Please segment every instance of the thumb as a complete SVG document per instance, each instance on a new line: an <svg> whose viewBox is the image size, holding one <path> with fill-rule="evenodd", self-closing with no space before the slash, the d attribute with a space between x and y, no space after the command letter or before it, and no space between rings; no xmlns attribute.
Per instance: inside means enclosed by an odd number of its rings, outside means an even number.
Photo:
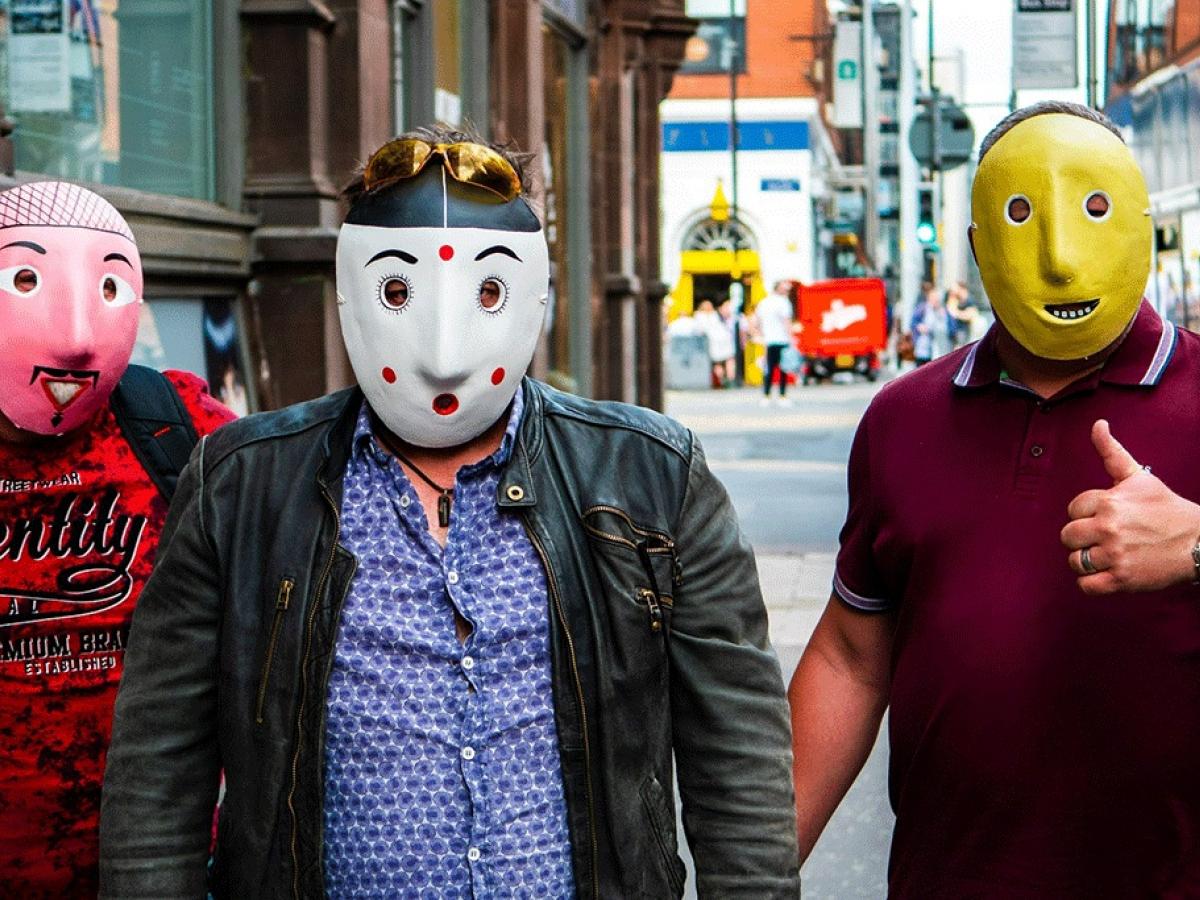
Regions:
<svg viewBox="0 0 1200 900"><path fill-rule="evenodd" d="M1119 483L1139 472L1141 468L1136 461L1123 446L1113 437L1108 421L1101 419L1094 423L1091 435L1093 444L1103 463L1107 473L1114 480L1114 484Z"/></svg>

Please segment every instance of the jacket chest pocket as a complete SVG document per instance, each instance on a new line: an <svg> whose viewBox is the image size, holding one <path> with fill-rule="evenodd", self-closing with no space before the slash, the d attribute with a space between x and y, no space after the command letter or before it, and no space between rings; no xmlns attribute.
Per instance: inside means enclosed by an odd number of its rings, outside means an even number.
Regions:
<svg viewBox="0 0 1200 900"><path fill-rule="evenodd" d="M276 662L277 651L283 630L289 616L297 613L291 609L296 582L292 576L284 576L279 580L275 595L274 605L270 617L270 624L264 651L261 658L260 671L256 693L255 712L256 725L263 726L265 719L265 709L268 691L271 686Z"/></svg>
<svg viewBox="0 0 1200 900"><path fill-rule="evenodd" d="M643 651L662 648L664 640L669 634L676 590L681 580L673 539L664 532L638 524L624 511L614 506L599 505L586 508L582 514L582 523L592 549L592 558L600 577L616 644Z"/></svg>

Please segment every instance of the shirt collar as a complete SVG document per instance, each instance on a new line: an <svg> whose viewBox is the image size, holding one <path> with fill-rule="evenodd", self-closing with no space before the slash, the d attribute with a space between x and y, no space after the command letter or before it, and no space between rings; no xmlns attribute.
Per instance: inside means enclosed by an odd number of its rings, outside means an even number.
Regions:
<svg viewBox="0 0 1200 900"><path fill-rule="evenodd" d="M520 384L510 406L507 426L499 447L491 456L480 462L489 462L497 466L503 466L509 460L516 442L525 406L524 395L524 385ZM357 418L353 441L354 454L363 454L373 452L381 454L385 452L376 444L368 402L364 398Z"/></svg>
<svg viewBox="0 0 1200 900"><path fill-rule="evenodd" d="M1173 356L1178 340L1175 326L1161 317L1147 301L1143 299L1128 333L1100 371L1099 380L1109 383L1132 386L1153 387L1159 383ZM996 328L994 324L981 340L970 346L952 377L952 383L958 388L978 388L999 382L1002 378L1002 367L996 349Z"/></svg>

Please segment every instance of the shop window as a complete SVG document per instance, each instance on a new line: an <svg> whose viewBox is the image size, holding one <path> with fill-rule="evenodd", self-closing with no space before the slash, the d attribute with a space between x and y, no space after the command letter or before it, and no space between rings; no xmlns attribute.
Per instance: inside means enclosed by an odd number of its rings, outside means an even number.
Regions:
<svg viewBox="0 0 1200 900"><path fill-rule="evenodd" d="M236 306L228 297L202 299L157 299L143 304L132 362L160 369L177 369L194 373L206 379L214 396L240 416L254 408L246 376L246 360Z"/></svg>
<svg viewBox="0 0 1200 900"><path fill-rule="evenodd" d="M0 44L4 65L0 75L0 100L13 124L16 168L56 177L119 185L159 193L213 200L215 192L212 81L212 0L60 0L9 0L0 6Z"/></svg>

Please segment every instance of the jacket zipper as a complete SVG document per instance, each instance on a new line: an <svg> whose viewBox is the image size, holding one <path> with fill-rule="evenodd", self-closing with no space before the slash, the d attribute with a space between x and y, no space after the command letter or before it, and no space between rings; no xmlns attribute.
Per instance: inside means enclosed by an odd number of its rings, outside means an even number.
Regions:
<svg viewBox="0 0 1200 900"><path fill-rule="evenodd" d="M320 606L320 599L334 562L340 536L340 511L330 495L326 486L322 482L321 493L333 512L335 526L330 554L317 583L306 625L306 640L300 668L302 686L304 683L304 675L310 657L315 619ZM290 847L293 869L293 895L297 900L301 899L298 851L298 827L294 805L294 797L298 782L298 770L301 745L302 724L307 692L302 690L296 721L296 747L292 762L292 780L287 799L287 803L292 825Z"/></svg>
<svg viewBox="0 0 1200 900"><path fill-rule="evenodd" d="M522 517L526 532L540 558L547 577L548 589L566 640L581 721L586 775L585 783L587 800L592 874L591 895L594 900L598 900L598 852L594 797L591 772L592 768L588 721L584 696L574 643L557 588L557 582L547 554L543 545L526 518Z"/></svg>
<svg viewBox="0 0 1200 900"><path fill-rule="evenodd" d="M684 885L680 880L674 865L674 859L676 855L671 852L664 836L662 827L659 817L653 809L651 803L643 793L642 798L643 806L647 813L657 846L658 845L668 880L677 895L683 894Z"/></svg>
<svg viewBox="0 0 1200 900"><path fill-rule="evenodd" d="M278 637L285 614L290 604L291 596L295 581L290 577L284 577L280 583L275 604L275 611L261 676L256 706L256 723L262 725L264 721L264 705Z"/></svg>
<svg viewBox="0 0 1200 900"><path fill-rule="evenodd" d="M606 532L587 523L586 518L590 513L605 512L613 514L625 521L632 531L648 539L654 537L660 544L653 547L647 546L647 553L669 555L672 561L672 581L675 588L679 588L683 581L682 566L678 558L675 541L663 532L644 528L636 524L624 510L610 505L595 505L583 511L585 530L597 537L615 542L637 552L640 545L622 536Z"/></svg>
<svg viewBox="0 0 1200 900"><path fill-rule="evenodd" d="M650 627L653 632L661 632L663 625L663 614L658 595L652 590L645 588L639 588L637 592L639 600L646 604L650 617Z"/></svg>
<svg viewBox="0 0 1200 900"><path fill-rule="evenodd" d="M590 507L582 512L585 530L598 537L610 540L628 547L636 551L639 545L625 537L607 532L597 528L587 523L586 518L589 514L600 512L610 513L620 518L629 526L631 530L645 538L653 538L660 542L658 546L649 548L650 553L674 555L675 542L663 532L646 529L634 523L625 511L619 508L607 505L598 505Z"/></svg>

